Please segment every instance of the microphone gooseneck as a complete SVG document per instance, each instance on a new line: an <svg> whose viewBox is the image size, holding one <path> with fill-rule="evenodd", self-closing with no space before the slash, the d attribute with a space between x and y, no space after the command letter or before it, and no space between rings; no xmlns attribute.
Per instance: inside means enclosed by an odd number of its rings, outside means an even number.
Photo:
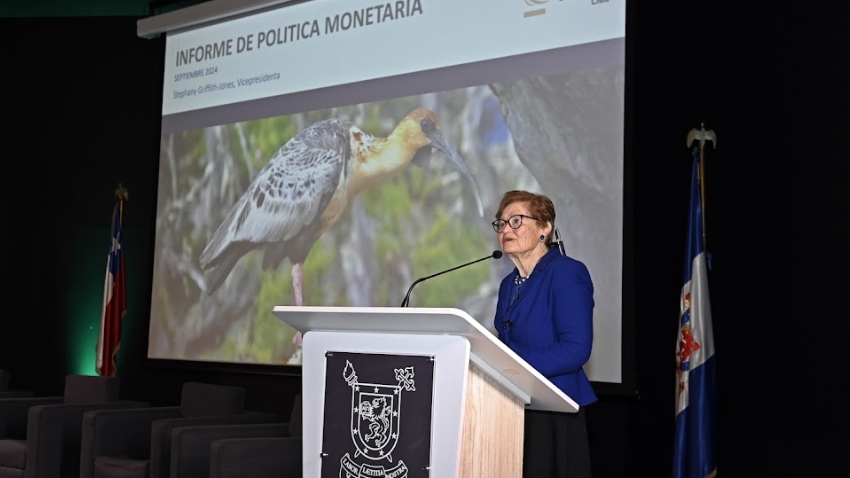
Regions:
<svg viewBox="0 0 850 478"><path fill-rule="evenodd" d="M499 250L495 250L489 255L473 261L427 276L418 279L413 282L408 290L406 295L400 306L401 307L408 307L409 305L411 293L414 287L419 283L425 280L474 264L491 258L498 259L502 257L503 253Z"/></svg>

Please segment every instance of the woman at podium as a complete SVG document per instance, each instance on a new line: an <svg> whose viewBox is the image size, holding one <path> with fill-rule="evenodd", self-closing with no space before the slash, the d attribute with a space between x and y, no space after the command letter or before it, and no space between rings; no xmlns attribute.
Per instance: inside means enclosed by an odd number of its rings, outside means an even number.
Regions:
<svg viewBox="0 0 850 478"><path fill-rule="evenodd" d="M582 367L590 359L593 335L593 284L587 268L582 262L567 256L553 242L555 211L553 203L548 197L524 191L509 191L502 196L493 225L502 251L517 267L501 281L494 324L500 340L571 398L580 406L578 413L558 413L527 410L525 416L523 476L540 478L557 477L582 478L591 476L590 456L584 407L596 401L596 396Z"/></svg>

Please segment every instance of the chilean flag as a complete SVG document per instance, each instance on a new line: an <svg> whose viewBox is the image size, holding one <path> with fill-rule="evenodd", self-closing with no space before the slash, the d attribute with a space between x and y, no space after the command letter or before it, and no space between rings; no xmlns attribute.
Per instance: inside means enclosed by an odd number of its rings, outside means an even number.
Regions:
<svg viewBox="0 0 850 478"><path fill-rule="evenodd" d="M675 429L675 444L673 470L673 478L695 478L714 477L717 473L715 447L716 429L716 403L714 347L707 275L707 262L704 242L702 208L699 184L699 159L698 149L694 147L693 156L687 248L685 259L684 280L680 300L680 321L676 351L677 375Z"/></svg>
<svg viewBox="0 0 850 478"><path fill-rule="evenodd" d="M121 241L121 231L123 212L123 199L119 199L113 210L111 233L111 243L107 263L104 287L104 295L99 338L97 344L96 370L99 375L106 376L115 376L115 357L120 345L121 327L121 321L126 312L126 295L124 258Z"/></svg>

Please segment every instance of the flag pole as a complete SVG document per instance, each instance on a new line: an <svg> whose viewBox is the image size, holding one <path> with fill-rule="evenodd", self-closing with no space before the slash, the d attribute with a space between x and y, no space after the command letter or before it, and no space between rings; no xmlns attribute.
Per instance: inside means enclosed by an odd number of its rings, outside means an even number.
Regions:
<svg viewBox="0 0 850 478"><path fill-rule="evenodd" d="M129 195L127 190L120 182L114 192L115 196L118 198L119 218L120 223L119 228L123 225L123 209L124 201L128 200Z"/></svg>
<svg viewBox="0 0 850 478"><path fill-rule="evenodd" d="M704 244L705 244L706 228L706 220L705 179L704 164L705 142L711 140L713 148L716 148L716 136L713 130L706 130L702 121L699 129L695 129L690 130L687 136L687 147L691 147L695 140L699 140L699 153L698 176L700 188L700 196L702 211L702 232Z"/></svg>
<svg viewBox="0 0 850 478"><path fill-rule="evenodd" d="M716 135L701 124L699 129L693 129L688 133L687 144L690 149L689 191L688 198L689 205L683 281L680 291L679 304L679 323L676 348L676 366L677 388L675 398L674 445L672 478L717 478L716 445L716 425L717 409L715 344L712 326L712 314L709 293L708 274L711 268L710 256L705 243L705 217L702 203L705 193L704 169L705 141L711 141L716 145Z"/></svg>

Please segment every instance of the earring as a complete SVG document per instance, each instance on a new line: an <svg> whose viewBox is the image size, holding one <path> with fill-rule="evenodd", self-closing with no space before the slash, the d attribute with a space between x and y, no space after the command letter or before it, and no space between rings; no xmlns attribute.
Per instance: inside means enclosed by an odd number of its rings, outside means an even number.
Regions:
<svg viewBox="0 0 850 478"><path fill-rule="evenodd" d="M540 241L544 241L545 239L545 235L541 235L540 237Z"/></svg>

